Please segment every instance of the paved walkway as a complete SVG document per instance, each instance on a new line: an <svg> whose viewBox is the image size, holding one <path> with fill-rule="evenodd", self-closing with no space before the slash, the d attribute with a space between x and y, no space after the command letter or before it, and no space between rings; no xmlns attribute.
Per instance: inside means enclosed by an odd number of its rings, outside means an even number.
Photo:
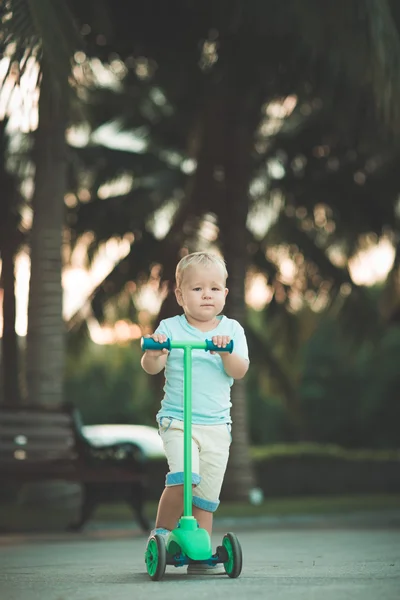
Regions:
<svg viewBox="0 0 400 600"><path fill-rule="evenodd" d="M112 539L108 537L88 539L69 537L62 540L42 541L30 538L30 543L3 544L0 548L0 597L5 600L137 600L159 598L170 600L182 598L222 600L227 597L231 600L269 599L274 600L398 600L400 596L400 530L396 528L339 528L309 527L305 523L302 527L238 531L244 554L244 566L240 579L232 580L225 576L193 578L187 576L184 570L169 567L162 582L152 582L146 575L143 556L145 539L131 532L129 538ZM221 534L214 536L214 546L220 542Z"/></svg>

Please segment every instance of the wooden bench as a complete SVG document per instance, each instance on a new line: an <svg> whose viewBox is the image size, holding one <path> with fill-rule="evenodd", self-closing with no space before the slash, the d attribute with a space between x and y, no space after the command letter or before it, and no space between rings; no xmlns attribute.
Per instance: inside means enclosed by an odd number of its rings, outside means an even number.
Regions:
<svg viewBox="0 0 400 600"><path fill-rule="evenodd" d="M79 411L69 404L59 409L52 409L37 407L0 407L0 485L51 480L63 480L81 484L83 495L79 518L68 527L72 530L79 530L90 519L97 505L110 502L123 501L127 502L133 510L143 531L149 531L149 522L144 513L146 478L145 468L146 458L140 447L132 442L124 442L101 446L94 446L83 436Z"/></svg>

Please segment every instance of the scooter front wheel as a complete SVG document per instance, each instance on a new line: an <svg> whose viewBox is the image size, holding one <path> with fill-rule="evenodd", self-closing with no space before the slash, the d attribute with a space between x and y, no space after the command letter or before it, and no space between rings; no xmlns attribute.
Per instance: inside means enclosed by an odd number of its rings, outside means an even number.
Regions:
<svg viewBox="0 0 400 600"><path fill-rule="evenodd" d="M227 533L223 539L223 547L225 548L227 555L227 560L224 564L225 571L230 578L238 578L242 570L242 564L243 560L242 555L242 550L238 539L236 535L232 533Z"/></svg>
<svg viewBox="0 0 400 600"><path fill-rule="evenodd" d="M145 558L146 569L151 579L155 581L161 580L165 573L166 565L166 545L164 536L156 534L149 539L146 549Z"/></svg>

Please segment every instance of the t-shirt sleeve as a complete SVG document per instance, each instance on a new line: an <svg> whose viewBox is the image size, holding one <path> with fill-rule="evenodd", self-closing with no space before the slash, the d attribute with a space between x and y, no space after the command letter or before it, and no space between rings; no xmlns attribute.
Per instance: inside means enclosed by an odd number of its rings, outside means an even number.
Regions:
<svg viewBox="0 0 400 600"><path fill-rule="evenodd" d="M167 324L166 321L167 320L162 320L159 324L154 333L159 334L163 334L167 336L167 338L171 338L171 334Z"/></svg>
<svg viewBox="0 0 400 600"><path fill-rule="evenodd" d="M234 346L233 351L243 358L249 360L247 340L246 339L245 333L243 328L240 324L236 322L236 325L233 338L234 340Z"/></svg>

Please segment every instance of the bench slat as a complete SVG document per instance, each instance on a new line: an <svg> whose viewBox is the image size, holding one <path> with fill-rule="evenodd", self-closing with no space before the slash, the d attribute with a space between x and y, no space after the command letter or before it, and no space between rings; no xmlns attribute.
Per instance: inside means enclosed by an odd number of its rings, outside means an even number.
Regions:
<svg viewBox="0 0 400 600"><path fill-rule="evenodd" d="M0 470L4 464L11 462L14 464L15 471L24 468L24 464L42 464L47 461L60 460L64 460L75 461L77 458L77 454L73 448L67 448L63 450L61 449L56 452L42 448L42 451L34 452L27 452L24 450L19 449L15 450L10 450L1 454L0 459Z"/></svg>
<svg viewBox="0 0 400 600"><path fill-rule="evenodd" d="M5 479L10 482L61 479L84 483L106 483L111 484L121 482L131 482L144 481L144 475L132 469L104 466L98 469L92 469L78 463L73 466L69 463L55 461L54 463L48 462L38 464L34 467L30 465L26 465L22 471L13 469L15 461L10 461L10 463L2 465L1 470Z"/></svg>
<svg viewBox="0 0 400 600"><path fill-rule="evenodd" d="M71 427L73 422L70 414L60 412L44 411L37 412L33 410L23 410L13 411L0 409L0 423L10 426L24 427L33 425L37 426L41 425L46 427L50 425L55 426L64 426Z"/></svg>
<svg viewBox="0 0 400 600"><path fill-rule="evenodd" d="M12 447L24 449L45 447L56 448L67 446L73 446L77 443L71 432L61 435L55 436L51 435L35 436L28 436L25 434L20 434L9 436L4 436L0 434L0 454L3 447Z"/></svg>
<svg viewBox="0 0 400 600"><path fill-rule="evenodd" d="M66 427L56 426L47 427L41 426L37 426L34 424L14 426L8 426L0 423L0 438L14 438L17 436L22 435L28 438L40 438L44 437L55 438L65 436L73 436L71 426Z"/></svg>

